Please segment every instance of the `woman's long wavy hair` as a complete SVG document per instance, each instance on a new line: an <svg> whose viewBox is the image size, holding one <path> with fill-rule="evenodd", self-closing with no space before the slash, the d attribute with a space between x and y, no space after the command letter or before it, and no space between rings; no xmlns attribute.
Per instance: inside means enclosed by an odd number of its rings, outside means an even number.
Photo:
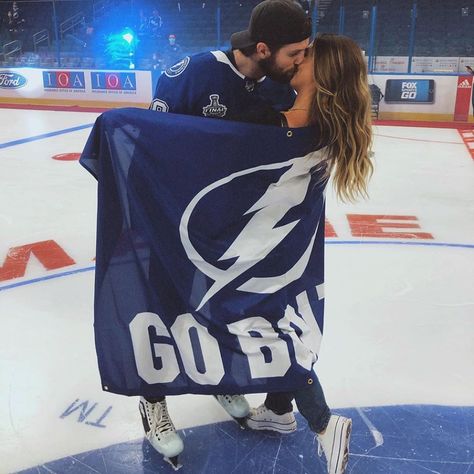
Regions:
<svg viewBox="0 0 474 474"><path fill-rule="evenodd" d="M327 145L329 164L328 172L334 171L333 176L334 184L338 197L343 201L354 201L358 196L367 197L367 183L374 169L371 160L372 133L371 124L371 97L368 85L367 68L360 47L350 38L332 34L322 34L317 36L313 43L314 71L316 89L310 112L310 122L318 126L321 131L320 145Z"/></svg>

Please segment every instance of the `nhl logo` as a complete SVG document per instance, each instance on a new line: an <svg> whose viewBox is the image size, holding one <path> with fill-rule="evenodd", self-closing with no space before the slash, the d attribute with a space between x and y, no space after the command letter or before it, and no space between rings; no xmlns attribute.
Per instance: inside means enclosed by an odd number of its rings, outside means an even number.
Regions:
<svg viewBox="0 0 474 474"><path fill-rule="evenodd" d="M211 103L203 108L203 115L207 117L224 117L227 111L227 107L224 105L219 103L219 94L211 94L209 97Z"/></svg>
<svg viewBox="0 0 474 474"><path fill-rule="evenodd" d="M252 92L255 88L255 81L249 80L247 80L245 84L245 88L247 91L248 92Z"/></svg>

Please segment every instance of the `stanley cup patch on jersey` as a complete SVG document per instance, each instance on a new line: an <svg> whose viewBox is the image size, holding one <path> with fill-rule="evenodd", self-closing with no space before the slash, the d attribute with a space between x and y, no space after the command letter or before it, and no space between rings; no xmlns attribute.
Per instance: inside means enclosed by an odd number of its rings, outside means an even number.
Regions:
<svg viewBox="0 0 474 474"><path fill-rule="evenodd" d="M209 97L211 103L203 108L203 115L207 117L220 117L220 118L225 116L228 108L224 105L219 103L220 98L218 94L211 94Z"/></svg>

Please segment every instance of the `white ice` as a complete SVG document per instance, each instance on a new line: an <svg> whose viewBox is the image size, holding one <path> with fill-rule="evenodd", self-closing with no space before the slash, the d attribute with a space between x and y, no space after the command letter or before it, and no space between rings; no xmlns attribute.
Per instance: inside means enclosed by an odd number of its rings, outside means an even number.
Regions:
<svg viewBox="0 0 474 474"><path fill-rule="evenodd" d="M328 243L326 254L326 323L321 354L316 367L331 407L347 407L406 404L474 405L474 162L456 130L375 126L375 172L370 188L370 199L353 205L339 203L329 191L327 216L339 237L330 241L348 241L340 245ZM136 399L102 392L97 368L93 336L93 270L34 283L35 278L93 266L95 242L96 182L76 161L57 161L50 158L57 153L81 152L90 128L0 149L0 266L11 248L46 240L55 240L76 263L70 267L48 271L33 257L23 277L0 282L0 474L42 464L69 455L143 437ZM98 114L0 109L0 144L93 122ZM346 214L416 216L420 232L432 233L433 240L416 240L421 243L465 244L465 247L395 245L411 239L352 237ZM169 408L178 429L227 419L226 414L210 396L169 397ZM76 400L96 405L88 419L94 421L112 407L104 422L110 429L98 429L69 417L59 417ZM381 241L385 244L353 244L357 241ZM251 395L253 405L262 401L262 395ZM23 286L4 288L20 282L31 282ZM385 229L402 232L407 229Z"/></svg>

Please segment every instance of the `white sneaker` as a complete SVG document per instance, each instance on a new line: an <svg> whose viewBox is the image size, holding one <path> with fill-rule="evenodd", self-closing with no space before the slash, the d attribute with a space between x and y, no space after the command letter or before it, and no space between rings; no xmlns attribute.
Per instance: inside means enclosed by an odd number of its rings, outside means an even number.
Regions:
<svg viewBox="0 0 474 474"><path fill-rule="evenodd" d="M349 446L352 424L352 420L343 416L331 415L329 422L324 434L318 434L318 453L320 457L323 451L327 462L328 474L343 474L347 466L349 454Z"/></svg>
<svg viewBox="0 0 474 474"><path fill-rule="evenodd" d="M221 405L229 414L231 416L235 418L244 418L248 415L250 411L250 407L246 399L243 395L216 395L216 398Z"/></svg>
<svg viewBox="0 0 474 474"><path fill-rule="evenodd" d="M247 418L247 426L254 430L270 430L285 434L296 431L297 424L293 412L286 413L282 415L277 414L263 404L256 408L252 408Z"/></svg>
<svg viewBox="0 0 474 474"><path fill-rule="evenodd" d="M184 445L182 440L176 430L168 414L166 400L154 403L149 402L144 398L140 396L139 408L146 436L152 446L166 458L172 461L183 451Z"/></svg>

